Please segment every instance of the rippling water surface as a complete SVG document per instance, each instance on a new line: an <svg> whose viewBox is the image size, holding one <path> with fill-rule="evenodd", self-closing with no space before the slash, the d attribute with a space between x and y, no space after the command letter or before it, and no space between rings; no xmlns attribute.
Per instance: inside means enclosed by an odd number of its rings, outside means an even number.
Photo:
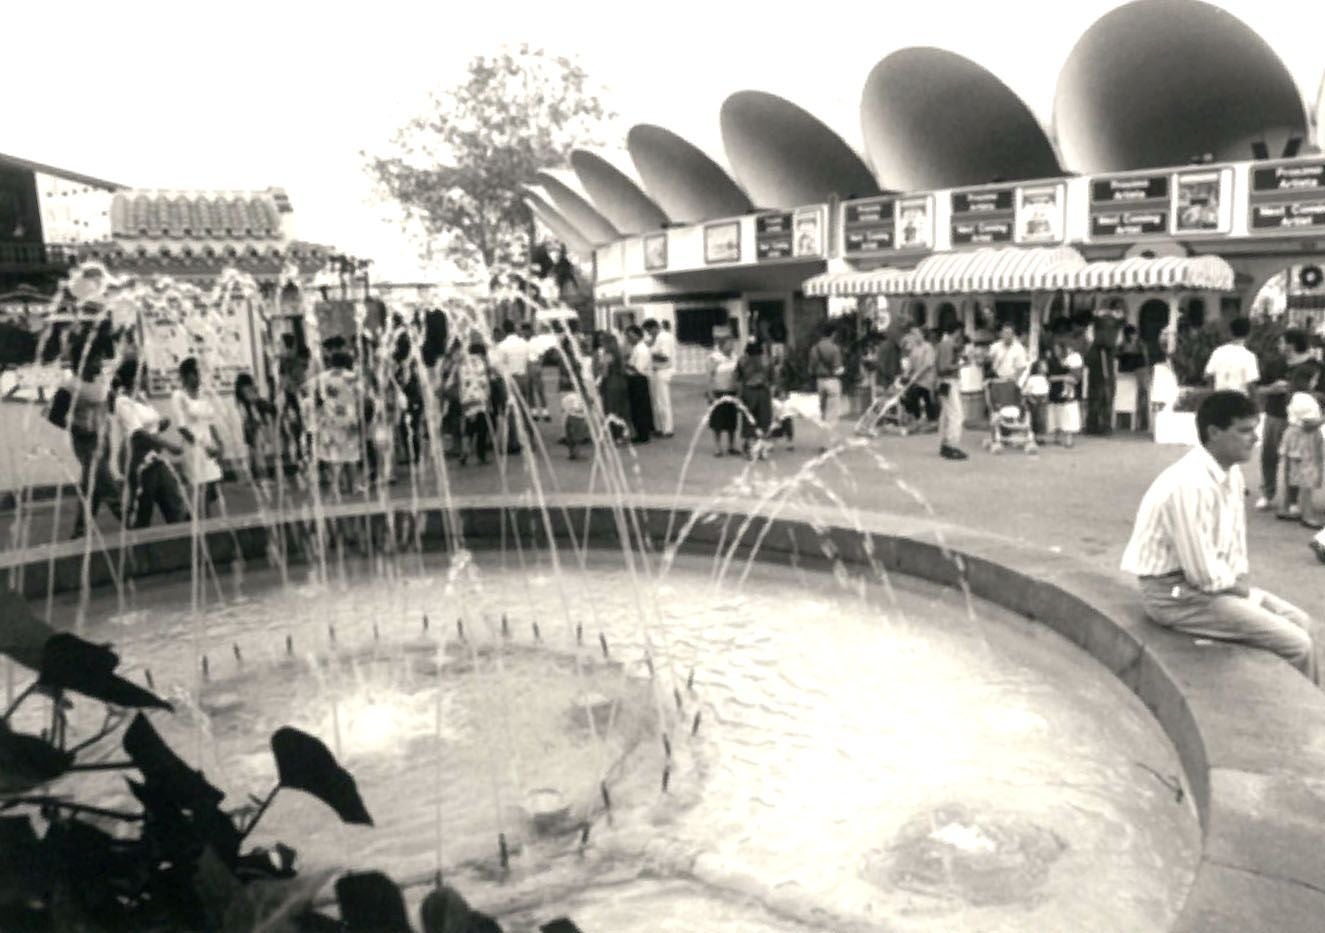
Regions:
<svg viewBox="0 0 1325 933"><path fill-rule="evenodd" d="M1167 929L1184 900L1198 856L1199 830L1190 803L1163 780L1181 773L1172 748L1139 702L1102 668L1047 630L981 603L972 621L959 594L907 580L848 593L829 576L761 566L738 589L713 587L710 562L681 560L660 583L634 577L608 556L557 576L543 556L492 557L459 568L440 563L388 579L352 567L340 582L280 584L273 574L224 575L209 585L195 614L188 580L143 584L125 608L106 598L93 606L88 637L115 642L131 674L174 698L181 712L155 720L174 745L237 801L266 791L275 775L265 738L287 722L321 736L357 777L376 828L340 827L299 793L281 794L258 836L295 845L304 864L376 867L405 880L445 868L474 902L505 914L508 929L532 928L560 903L588 932L794 930L1142 931ZM123 802L122 787L109 778L97 786L103 800ZM536 800L554 802L545 824L531 820ZM511 872L499 872L500 837L506 840ZM613 809L603 813L604 783Z"/></svg>

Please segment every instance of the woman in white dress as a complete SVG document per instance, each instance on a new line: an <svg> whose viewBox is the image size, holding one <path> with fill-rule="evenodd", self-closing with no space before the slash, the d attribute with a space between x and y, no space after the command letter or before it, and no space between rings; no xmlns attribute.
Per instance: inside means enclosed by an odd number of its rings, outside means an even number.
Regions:
<svg viewBox="0 0 1325 933"><path fill-rule="evenodd" d="M211 401L202 395L199 367L196 358L189 357L180 364L179 371L182 387L172 393L173 412L179 433L185 442L184 455L182 464L184 473L192 487L194 507L199 510L201 517L208 517L210 502L217 497L217 485L223 475L220 463L223 448L216 425L216 415Z"/></svg>

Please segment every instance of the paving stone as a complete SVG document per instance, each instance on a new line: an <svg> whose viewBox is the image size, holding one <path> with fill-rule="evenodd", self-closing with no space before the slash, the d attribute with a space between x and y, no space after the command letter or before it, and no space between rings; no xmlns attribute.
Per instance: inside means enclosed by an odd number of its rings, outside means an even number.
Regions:
<svg viewBox="0 0 1325 933"><path fill-rule="evenodd" d="M1215 767L1210 773L1213 808L1205 844L1205 858L1222 865L1307 884L1325 893L1325 775L1318 777L1282 774L1267 775Z"/></svg>
<svg viewBox="0 0 1325 933"><path fill-rule="evenodd" d="M1325 892L1298 884L1208 862L1201 865L1187 903L1172 933L1319 933L1325 926Z"/></svg>

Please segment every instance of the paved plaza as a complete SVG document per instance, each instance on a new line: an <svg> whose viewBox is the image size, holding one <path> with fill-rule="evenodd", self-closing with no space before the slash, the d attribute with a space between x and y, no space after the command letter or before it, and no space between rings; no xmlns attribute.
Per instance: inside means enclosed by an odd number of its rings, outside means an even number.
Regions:
<svg viewBox="0 0 1325 933"><path fill-rule="evenodd" d="M939 459L935 435L885 436L871 442L869 451L886 459L895 469L885 474L869 453L849 450L840 458L846 472L825 468L830 486L855 508L907 516L924 515L927 504L939 521L1010 538L1022 544L1075 556L1101 571L1116 572L1142 494L1157 473L1184 453L1184 447L1155 444L1148 435L1123 433L1105 438L1081 437L1073 450L1050 446L1034 458L1015 451L994 455L982 449L982 432L968 429L964 442L971 459L957 463ZM1253 580L1314 612L1320 612L1325 570L1306 547L1311 533L1300 525L1276 520L1271 513L1248 512ZM0 404L0 431L8 441L0 462L0 489L13 490L20 475L31 485L49 487L75 466L64 438L24 404ZM674 389L678 435L630 448L625 457L638 465L637 489L653 494L672 494L704 405L702 384L695 379L677 379ZM748 464L744 459L712 456L712 436L705 430L699 439L681 493L712 498L739 477ZM795 451L776 450L770 461L754 464L749 484L734 495L756 496L772 482L785 479L818 453L823 433L803 420ZM591 460L568 461L565 448L554 443L560 432L556 421L539 426L549 454L556 486L563 492L587 492L592 471ZM501 478L494 463L461 467L452 459L447 466L455 494L486 494L501 491ZM33 503L30 545L52 540L54 501ZM230 512L252 511L256 504L252 491L237 482L222 487ZM506 482L513 492L527 488L523 468L509 470ZM1254 491L1260 480L1256 462L1246 466L1248 485ZM3 517L6 547L11 546L12 503ZM65 510L57 539L68 537L73 514ZM399 498L410 495L407 478L391 488ZM102 513L101 528L115 529L114 519ZM436 490L429 479L422 479L424 490ZM898 487L898 480L923 500Z"/></svg>

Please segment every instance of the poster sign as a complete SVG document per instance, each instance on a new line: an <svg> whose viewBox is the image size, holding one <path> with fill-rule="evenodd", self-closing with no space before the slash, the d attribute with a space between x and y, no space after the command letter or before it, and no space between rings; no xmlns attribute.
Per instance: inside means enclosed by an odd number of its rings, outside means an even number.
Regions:
<svg viewBox="0 0 1325 933"><path fill-rule="evenodd" d="M951 194L951 237L953 245L986 245L1011 242L1013 238L1014 224L1014 188L1008 187L993 189L979 189L967 191L956 191Z"/></svg>
<svg viewBox="0 0 1325 933"><path fill-rule="evenodd" d="M1024 244L1058 243L1063 241L1065 224L1065 186L1060 183L1018 187L1016 194L1016 242Z"/></svg>
<svg viewBox="0 0 1325 933"><path fill-rule="evenodd" d="M763 261L791 258L794 254L793 212L778 212L759 215L755 219L756 260Z"/></svg>
<svg viewBox="0 0 1325 933"><path fill-rule="evenodd" d="M819 207L798 209L794 216L794 232L795 236L794 253L796 257L818 258L825 255L824 240L824 231L826 215L826 209Z"/></svg>
<svg viewBox="0 0 1325 933"><path fill-rule="evenodd" d="M151 398L167 396L180 385L178 366L187 357L197 357L205 380L204 388L220 395L231 395L236 377L242 372L255 373L255 349L249 305L245 300L231 300L220 306L169 295L165 300L146 302L139 313L143 358L148 370L147 392Z"/></svg>
<svg viewBox="0 0 1325 933"><path fill-rule="evenodd" d="M1116 176L1092 179L1090 183L1090 235L1092 239L1126 238L1131 239L1140 236L1169 234L1171 207L1170 175L1164 174Z"/></svg>
<svg viewBox="0 0 1325 933"><path fill-rule="evenodd" d="M1249 199L1249 226L1252 231L1264 234L1292 234L1302 230L1325 226L1325 161L1316 160L1252 167Z"/></svg>
<svg viewBox="0 0 1325 933"><path fill-rule="evenodd" d="M1178 173L1175 177L1174 233L1206 233L1227 232L1231 226L1231 201L1228 195L1231 185L1231 171L1226 169Z"/></svg>
<svg viewBox="0 0 1325 933"><path fill-rule="evenodd" d="M889 251L894 248L895 222L895 198L878 197L843 202L843 251L846 256Z"/></svg>
<svg viewBox="0 0 1325 933"><path fill-rule="evenodd" d="M897 250L926 250L931 248L934 240L934 220L932 208L932 196L899 199L896 203Z"/></svg>
<svg viewBox="0 0 1325 933"><path fill-rule="evenodd" d="M740 261L740 225L738 220L707 225L704 228L704 255L706 264L714 264Z"/></svg>
<svg viewBox="0 0 1325 933"><path fill-rule="evenodd" d="M667 268L668 263L667 240L666 234L646 235L643 240L644 265L646 270L662 270Z"/></svg>

